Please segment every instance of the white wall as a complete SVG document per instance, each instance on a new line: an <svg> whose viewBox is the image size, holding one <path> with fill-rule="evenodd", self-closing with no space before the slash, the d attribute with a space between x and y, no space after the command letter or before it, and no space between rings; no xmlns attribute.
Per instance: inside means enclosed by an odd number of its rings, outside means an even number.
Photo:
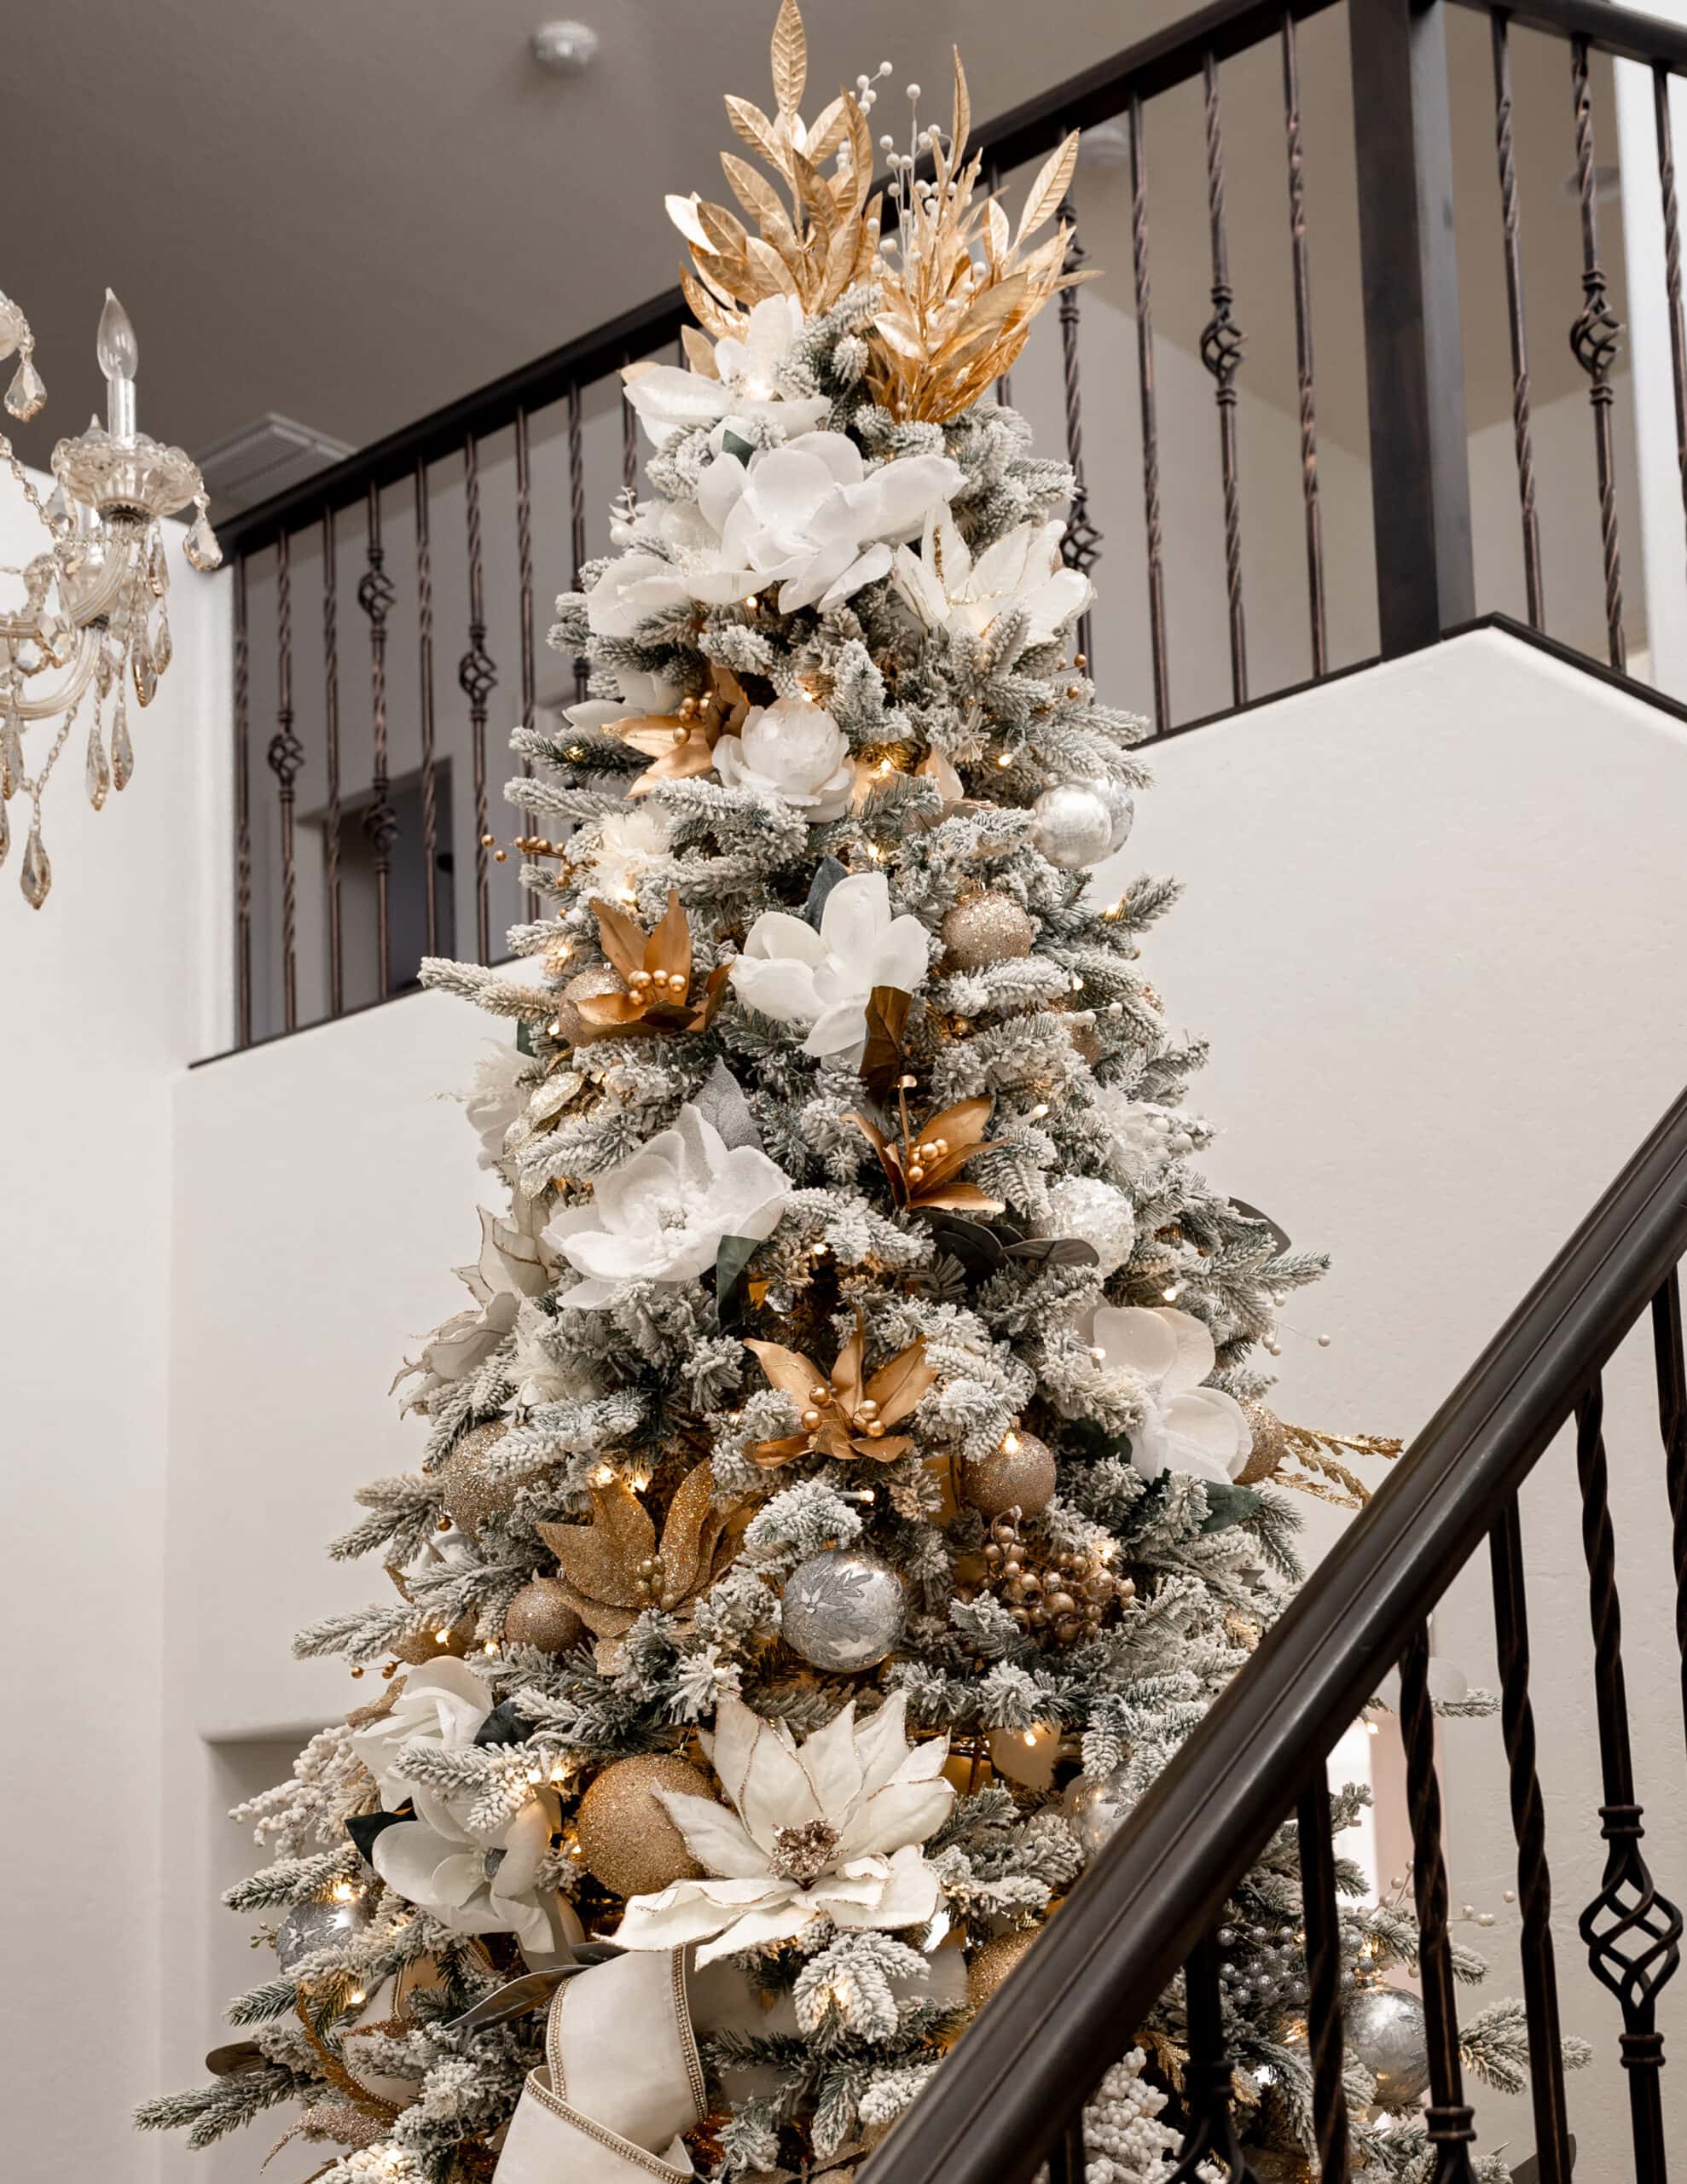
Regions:
<svg viewBox="0 0 1687 2184"><path fill-rule="evenodd" d="M0 2011L10 2174L24 2178L150 2175L154 2157L129 2131L128 2109L156 2085L161 1590L165 1529L167 1309L172 1092L189 1060L228 1037L224 868L205 847L226 839L226 580L197 578L171 537L170 607L177 657L152 707L135 716L136 774L96 816L82 792L83 738L74 731L43 801L43 837L55 874L45 907L32 912L17 888L24 799L12 804L13 850L0 872L0 1469L9 1627L30 1653L17 1682L5 1795L0 1801L0 1890L9 1976ZM41 531L9 487L0 494L0 562L18 563L40 549ZM51 730L35 728L26 740L29 764Z"/></svg>

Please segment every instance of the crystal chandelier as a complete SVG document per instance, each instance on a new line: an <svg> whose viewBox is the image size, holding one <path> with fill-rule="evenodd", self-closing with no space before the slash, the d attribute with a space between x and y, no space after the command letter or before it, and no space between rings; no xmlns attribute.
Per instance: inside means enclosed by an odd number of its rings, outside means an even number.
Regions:
<svg viewBox="0 0 1687 2184"><path fill-rule="evenodd" d="M41 836L42 793L79 717L88 719L84 784L96 811L131 778L134 759L126 711L130 682L140 706L148 706L173 653L165 605L168 573L159 520L194 504L197 514L183 543L187 560L199 572L215 570L223 558L206 514L207 498L198 468L184 452L138 433L135 419L138 346L128 316L108 289L97 331L97 357L107 386L107 423L58 443L50 459L56 486L43 504L3 433L0 455L48 535L45 550L21 567L0 567L0 574L22 579L23 603L0 608L0 863L9 852L12 828L8 806L20 793L31 800L19 881L26 901L39 909L51 886L51 868ZM20 307L0 292L0 357L19 357L4 408L20 421L34 417L46 400L30 328ZM34 771L26 762L25 736L36 730Z"/></svg>

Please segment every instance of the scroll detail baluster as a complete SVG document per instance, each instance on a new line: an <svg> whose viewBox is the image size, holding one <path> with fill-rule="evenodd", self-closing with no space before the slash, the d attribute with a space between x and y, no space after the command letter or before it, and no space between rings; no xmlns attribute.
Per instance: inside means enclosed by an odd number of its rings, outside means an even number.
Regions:
<svg viewBox="0 0 1687 2184"><path fill-rule="evenodd" d="M421 759L420 804L425 921L427 953L438 952L438 830L434 668L434 617L428 478L426 461L417 463L415 493L418 627L419 710Z"/></svg>
<svg viewBox="0 0 1687 2184"><path fill-rule="evenodd" d="M1683 1326L1678 1275L1673 1269L1654 1298L1651 1307L1661 1427L1666 1457L1666 1482L1672 1517L1673 1555L1677 1591L1676 1624L1681 1657L1684 1721L1687 1722L1687 1360L1684 1356Z"/></svg>
<svg viewBox="0 0 1687 2184"><path fill-rule="evenodd" d="M1533 628L1544 628L1544 601L1532 434L1530 379L1528 362L1520 240L1520 206L1513 131L1513 99L1509 42L1509 19L1502 9L1490 18L1495 102L1495 125L1513 384L1513 421L1528 619Z"/></svg>
<svg viewBox="0 0 1687 2184"><path fill-rule="evenodd" d="M1156 730L1162 734L1171 727L1163 575L1163 545L1159 485L1157 415L1154 369L1148 235L1145 125L1141 98L1133 92L1127 109L1132 180L1132 230L1134 312L1138 358L1151 654Z"/></svg>
<svg viewBox="0 0 1687 2184"><path fill-rule="evenodd" d="M1064 563L1087 578L1099 556L1102 536L1090 514L1083 461L1081 398L1078 342L1079 305L1077 288L1072 286L1060 292L1059 318L1063 359L1063 386L1068 460L1074 475L1074 486L1061 549ZM1064 263L1066 270L1077 271L1087 254L1078 239L1073 207L1069 199L1061 207L1061 216L1070 228ZM1087 659L1093 658L1092 615L1087 609L1077 623L1077 648Z"/></svg>
<svg viewBox="0 0 1687 2184"><path fill-rule="evenodd" d="M1401 1660L1400 1722L1406 1760L1408 1806L1414 1846L1413 1878L1430 2080L1425 2137L1437 2152L1434 2184L1473 2184L1469 2148L1474 2140L1473 2111L1464 2100L1448 1927L1449 1896L1442 1842L1442 1809L1435 1757L1435 1722L1428 1689L1429 1644L1426 1627L1417 1627Z"/></svg>
<svg viewBox="0 0 1687 2184"><path fill-rule="evenodd" d="M1189 2053L1185 2070L1184 2097L1189 2121L1175 2165L1167 2172L1166 2184L1195 2184L1209 2161L1223 2163L1231 2184L1261 2184L1256 2171L1249 2164L1238 2137L1232 2111L1232 2066L1224 2041L1216 1939L1210 1934L1196 1945L1185 1968Z"/></svg>
<svg viewBox="0 0 1687 2184"><path fill-rule="evenodd" d="M252 1039L252 866L250 807L249 702L250 681L247 566L245 554L235 556L234 576L234 665L235 778L236 828L236 950L237 1033L240 1046L250 1046Z"/></svg>
<svg viewBox="0 0 1687 2184"><path fill-rule="evenodd" d="M469 646L459 662L459 682L470 707L475 850L477 958L483 964L490 961L489 827L485 734L489 697L497 681L496 667L486 649L482 525L477 440L471 433L465 442L465 501L468 563Z"/></svg>
<svg viewBox="0 0 1687 2184"><path fill-rule="evenodd" d="M627 397L623 380L620 404L622 438L622 479L623 490L629 497L636 495L638 478L637 444L637 415Z"/></svg>
<svg viewBox="0 0 1687 2184"><path fill-rule="evenodd" d="M1655 120L1664 232L1666 288L1671 347L1673 388L1678 447L1678 462L1684 501L1684 514L1687 515L1687 326L1684 326L1683 290L1679 221L1670 98L1673 77L1667 66L1659 62L1654 68Z"/></svg>
<svg viewBox="0 0 1687 2184"><path fill-rule="evenodd" d="M303 746L294 732L293 694L293 633L290 536L284 528L278 537L276 574L277 678L276 729L267 747L267 762L277 779L281 866L281 928L284 1028L290 1032L297 1028L297 886L294 827L295 782L304 758Z"/></svg>
<svg viewBox="0 0 1687 2184"><path fill-rule="evenodd" d="M344 977L340 862L341 807L337 546L334 510L328 507L322 513L322 527L325 752L327 795L324 845L328 924L330 1014L337 1018L344 1008Z"/></svg>
<svg viewBox="0 0 1687 2184"><path fill-rule="evenodd" d="M372 483L368 496L367 566L357 588L358 603L369 622L371 656L371 697L374 754L371 799L363 814L363 829L372 851L376 885L378 995L386 999L391 985L390 879L392 851L398 833L398 822L390 798L385 658L387 619L397 594L392 580L385 572L380 487Z"/></svg>
<svg viewBox="0 0 1687 2184"><path fill-rule="evenodd" d="M585 500L582 390L577 380L570 384L567 400L567 444L570 484L570 531L573 587L577 590L581 587L583 568L586 557ZM583 655L575 661L576 699L583 700L587 694L589 666Z"/></svg>
<svg viewBox="0 0 1687 2184"><path fill-rule="evenodd" d="M1223 137L1217 60L1210 48L1203 58L1204 115L1212 274L1211 297L1214 314L1202 332L1199 346L1202 362L1214 380L1220 423L1227 605L1233 702L1244 704L1248 694L1245 626L1243 599L1236 382L1246 342L1232 316L1233 293L1228 267Z"/></svg>
<svg viewBox="0 0 1687 2184"><path fill-rule="evenodd" d="M1348 2184L1350 2170L1349 2120L1342 2075L1343 2034L1340 1995L1342 1955L1328 1786L1321 1774L1303 1792L1298 1806L1298 1835L1308 1985L1307 2018L1313 2077L1313 2105L1320 2184Z"/></svg>
<svg viewBox="0 0 1687 2184"><path fill-rule="evenodd" d="M1615 398L1612 369L1620 348L1622 327L1609 307L1597 228L1595 158L1587 38L1580 37L1571 39L1577 181L1583 248L1583 309L1573 323L1569 337L1572 351L1590 378L1589 398L1593 416L1609 663L1620 671L1626 666L1619 527L1616 503L1612 406Z"/></svg>
<svg viewBox="0 0 1687 2184"><path fill-rule="evenodd" d="M1284 11L1281 32L1296 334L1300 439L1307 568L1311 661L1314 678L1327 673L1328 656L1317 439L1309 256L1305 204L1303 146L1296 30L1293 14Z"/></svg>

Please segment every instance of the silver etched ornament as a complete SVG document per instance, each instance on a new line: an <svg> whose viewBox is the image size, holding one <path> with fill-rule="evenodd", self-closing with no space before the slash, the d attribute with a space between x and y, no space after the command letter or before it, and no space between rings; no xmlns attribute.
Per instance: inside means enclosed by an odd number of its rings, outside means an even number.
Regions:
<svg viewBox="0 0 1687 2184"><path fill-rule="evenodd" d="M1068 1790L1065 1799L1067 1815L1084 1851L1087 1862L1093 1861L1124 1820L1130 1808L1126 1793L1124 1769L1119 1768L1104 1776L1081 1775Z"/></svg>
<svg viewBox="0 0 1687 2184"><path fill-rule="evenodd" d="M1052 863L1064 869L1078 870L1096 863L1107 855L1113 839L1114 816L1096 783L1085 781L1057 784L1041 793L1033 807L1032 839L1036 848Z"/></svg>
<svg viewBox="0 0 1687 2184"><path fill-rule="evenodd" d="M346 1943L365 1923L360 1908L353 1902L314 1900L294 1906L287 1913L276 1930L275 1947L280 1969L286 1973L310 1955L335 1944Z"/></svg>
<svg viewBox="0 0 1687 2184"><path fill-rule="evenodd" d="M1108 846L1109 854L1122 847L1130 834L1134 820L1134 803L1131 793L1123 784L1107 780L1096 780L1087 784L1108 809L1111 829Z"/></svg>
<svg viewBox="0 0 1687 2184"><path fill-rule="evenodd" d="M864 1670L881 1662L896 1646L906 1625L907 1604L901 1581L880 1558L859 1548L831 1548L800 1563L785 1583L781 1627L786 1643L806 1661L826 1670L845 1673Z"/></svg>
<svg viewBox="0 0 1687 2184"><path fill-rule="evenodd" d="M1416 2104L1430 2082L1423 2004L1415 1994L1389 1986L1360 1989L1349 1996L1343 2007L1344 2030L1352 2053L1375 2079L1377 2104L1388 2110L1403 2110Z"/></svg>

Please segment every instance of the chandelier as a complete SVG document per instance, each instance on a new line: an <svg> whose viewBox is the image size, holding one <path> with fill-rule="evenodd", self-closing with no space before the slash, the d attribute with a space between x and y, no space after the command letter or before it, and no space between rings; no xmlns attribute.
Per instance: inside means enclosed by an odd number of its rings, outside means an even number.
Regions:
<svg viewBox="0 0 1687 2184"><path fill-rule="evenodd" d="M0 607L0 863L9 853L13 828L8 806L20 795L29 798L27 834L20 868L20 890L33 909L45 903L53 874L41 834L42 794L79 717L87 719L84 784L95 810L130 780L135 762L127 712L130 686L140 707L148 706L173 654L165 601L169 577L159 520L193 504L197 513L183 542L186 558L200 572L222 562L199 469L185 453L136 431L137 341L129 317L108 288L97 332L97 357L107 386L107 421L56 444L50 462L56 485L43 503L3 432L0 455L47 535L44 550L21 566L0 566L0 575L22 579L23 603ZM20 308L0 292L0 358L20 358L3 404L12 417L27 421L42 410L47 392L34 360L34 339ZM26 737L33 732L34 770L26 756Z"/></svg>

